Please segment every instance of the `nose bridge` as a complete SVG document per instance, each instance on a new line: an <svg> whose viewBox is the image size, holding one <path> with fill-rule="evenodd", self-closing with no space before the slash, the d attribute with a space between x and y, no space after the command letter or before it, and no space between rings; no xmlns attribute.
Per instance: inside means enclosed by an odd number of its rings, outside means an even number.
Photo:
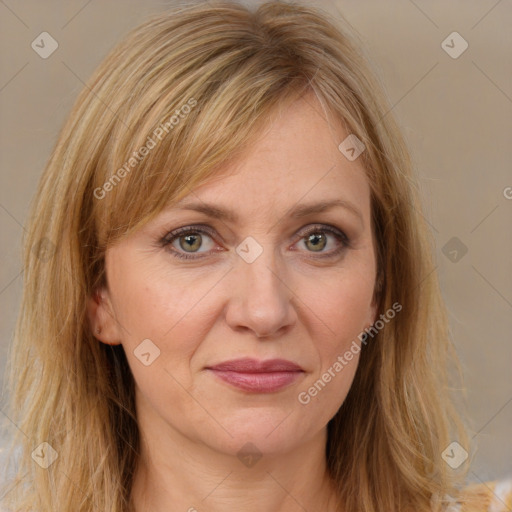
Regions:
<svg viewBox="0 0 512 512"><path fill-rule="evenodd" d="M286 271L275 251L267 243L266 247L261 246L261 253L254 259L244 257L244 252L239 252L240 256L236 263L233 288L230 294L230 303L227 316L228 322L234 328L246 327L259 336L270 336L292 321L291 291L286 284ZM249 241L247 247L242 243L239 251L249 248L250 252L258 248Z"/></svg>
<svg viewBox="0 0 512 512"><path fill-rule="evenodd" d="M252 294L252 298L256 300L260 297L268 294L267 299L274 299L281 298L283 284L281 276L279 274L282 267L278 262L274 252L268 247L256 260L251 263L244 262L242 265L240 263L242 278L247 280L250 286L250 290L256 292Z"/></svg>

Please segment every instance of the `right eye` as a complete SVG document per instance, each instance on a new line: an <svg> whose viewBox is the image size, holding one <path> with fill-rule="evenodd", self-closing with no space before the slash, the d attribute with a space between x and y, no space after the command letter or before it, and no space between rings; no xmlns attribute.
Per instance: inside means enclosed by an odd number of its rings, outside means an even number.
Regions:
<svg viewBox="0 0 512 512"><path fill-rule="evenodd" d="M205 256L194 256L194 254L202 254L210 252L215 244L211 230L205 227L193 226L186 226L168 233L161 241L162 246L167 247L173 256L184 259L197 259ZM206 242L206 250L200 251L204 246Z"/></svg>

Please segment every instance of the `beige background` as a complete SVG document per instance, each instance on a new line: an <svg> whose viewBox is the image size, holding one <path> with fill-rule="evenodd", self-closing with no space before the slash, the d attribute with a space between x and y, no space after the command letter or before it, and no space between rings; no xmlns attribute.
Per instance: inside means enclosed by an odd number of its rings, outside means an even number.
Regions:
<svg viewBox="0 0 512 512"><path fill-rule="evenodd" d="M512 476L512 371L512 187L512 122L512 5L511 1L481 0L422 1L336 0L313 2L339 20L340 12L358 33L393 106L392 112L398 119L410 144L424 193L426 213L437 240L437 266L450 315L451 327L464 368L475 446L469 450L472 461L470 479L476 481ZM129 29L151 14L160 11L172 2L107 0L99 1L75 0L71 1L7 0L0 2L1 55L0 84L1 123L0 128L1 185L0 190L1 261L0 274L0 376L4 368L6 350L11 338L21 292L20 240L28 206L59 129L84 83L112 45ZM59 43L57 51L44 61L31 49L31 42L43 31L49 32ZM467 50L455 60L441 48L441 43L455 30L470 44ZM457 262L450 261L452 247L446 243L455 236L468 250Z"/></svg>

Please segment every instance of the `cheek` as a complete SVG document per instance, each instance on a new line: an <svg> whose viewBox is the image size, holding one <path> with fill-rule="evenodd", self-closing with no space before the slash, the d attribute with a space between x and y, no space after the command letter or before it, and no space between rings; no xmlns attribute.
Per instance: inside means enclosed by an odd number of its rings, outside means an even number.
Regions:
<svg viewBox="0 0 512 512"><path fill-rule="evenodd" d="M135 373L138 374L139 361L135 360L134 352L144 340L150 339L160 352L155 366L163 368L173 368L183 379L188 380L188 362L211 327L213 317L210 310L206 307L208 303L208 291L213 288L212 276L203 279L193 278L183 273L169 273L166 269L142 264L138 261L137 265L125 265L117 272L113 272L112 281L112 289L116 289L115 300L116 315L123 331L123 345Z"/></svg>
<svg viewBox="0 0 512 512"><path fill-rule="evenodd" d="M315 283L315 287L311 287L311 283L305 281L302 288L304 292L300 292L304 301L323 326L323 330L329 335L324 339L324 346L328 349L340 349L345 344L358 336L371 321L373 289L373 283L368 280L368 273L355 272L347 268L325 277Z"/></svg>
<svg viewBox="0 0 512 512"><path fill-rule="evenodd" d="M352 354L353 359L349 361L345 360L341 354L339 361L337 353L335 358L322 368L321 372L313 377L298 391L296 399L299 415L305 420L309 418L313 419L315 425L326 425L335 415L344 402L352 384L357 369L359 354Z"/></svg>
<svg viewBox="0 0 512 512"><path fill-rule="evenodd" d="M161 264L153 262L150 258L137 258L134 254L127 255L123 254L118 259L118 264L112 267L110 278L111 287L114 292L114 304L117 318L122 323L127 324L130 337L134 334L158 338L167 330L171 329L185 313L188 303L194 301L194 287L189 290L183 288L180 278L169 273Z"/></svg>
<svg viewBox="0 0 512 512"><path fill-rule="evenodd" d="M351 387L360 357L361 343L358 337L367 325L371 312L371 305L373 293L373 284L369 279L372 269L356 271L348 266L320 280L314 289L316 293L310 293L307 303L311 310L311 319L316 315L321 321L314 324L319 326L313 341L319 364L301 388L298 402L304 409L301 414L312 414L325 423L331 419L342 404Z"/></svg>

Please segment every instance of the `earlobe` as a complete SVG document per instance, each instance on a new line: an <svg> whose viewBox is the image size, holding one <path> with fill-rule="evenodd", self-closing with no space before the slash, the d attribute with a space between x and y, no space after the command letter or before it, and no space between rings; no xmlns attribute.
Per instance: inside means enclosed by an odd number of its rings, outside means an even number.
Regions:
<svg viewBox="0 0 512 512"><path fill-rule="evenodd" d="M95 338L104 343L110 345L117 345L121 343L117 322L115 319L108 293L104 288L95 291L88 299L87 310L90 328Z"/></svg>
<svg viewBox="0 0 512 512"><path fill-rule="evenodd" d="M377 319L378 307L378 303L376 298L374 297L370 307L369 323L369 327L370 326L374 325Z"/></svg>

